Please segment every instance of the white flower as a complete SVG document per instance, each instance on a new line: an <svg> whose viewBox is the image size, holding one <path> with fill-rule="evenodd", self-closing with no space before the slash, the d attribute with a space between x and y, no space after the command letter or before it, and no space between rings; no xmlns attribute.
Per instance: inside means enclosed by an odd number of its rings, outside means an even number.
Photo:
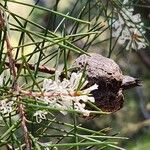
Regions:
<svg viewBox="0 0 150 150"><path fill-rule="evenodd" d="M66 93L66 91L67 93L66 88L68 85L65 85L68 83L64 81L60 83L60 82L53 81L52 79L44 79L43 84L43 91L48 92L50 92L55 93L53 92L57 93L55 92L60 93Z"/></svg>
<svg viewBox="0 0 150 150"><path fill-rule="evenodd" d="M58 86L56 82L51 79L44 79L43 84L43 91L53 91L58 88Z"/></svg>
<svg viewBox="0 0 150 150"><path fill-rule="evenodd" d="M130 30L131 34L130 32L131 35L129 41L128 45L127 43L127 48L125 49L129 49L130 47L134 49L138 49L145 48L146 47L146 43L143 37L142 38L142 34L136 29L132 28Z"/></svg>
<svg viewBox="0 0 150 150"><path fill-rule="evenodd" d="M40 110L38 110L37 112L36 110L36 114L35 112L33 116L37 117L36 118L37 123L40 123L41 121L46 119L46 115L48 112Z"/></svg>
<svg viewBox="0 0 150 150"><path fill-rule="evenodd" d="M82 91L84 94L88 94L92 91L98 89L98 85L96 84L95 84L90 87Z"/></svg>
<svg viewBox="0 0 150 150"><path fill-rule="evenodd" d="M87 106L83 103L75 102L74 104L75 110L77 110L83 113L84 116L89 116L89 115L91 111L85 109L85 106Z"/></svg>
<svg viewBox="0 0 150 150"><path fill-rule="evenodd" d="M90 92L98 88L98 85L94 84L94 85L86 89L82 90L87 84L89 82L82 77L82 73L74 73L74 71L71 75L70 79L63 79L62 83L57 76L57 79L54 81L50 79L44 79L43 86L43 90L44 92L48 92L50 96L47 95L47 96L37 98L38 101L38 99L42 100L41 99L45 101L45 103L52 107L59 109L60 107L60 112L65 115L68 112L65 110L71 109L73 108L73 104L75 105L74 109L79 111L86 115L89 114L89 111L85 109L85 104L87 101L94 102L96 102L95 101L94 97L90 96ZM37 120L38 122L41 121L42 118L40 112L36 112L34 116L37 116ZM78 89L79 87L80 84L80 89Z"/></svg>
<svg viewBox="0 0 150 150"><path fill-rule="evenodd" d="M56 93L57 92L61 94L62 93L66 93L76 91L78 87L80 82L81 82L82 74L83 73L72 73L70 79L71 80L65 79L61 82L57 79L57 82L50 79L44 79L43 84L43 91L49 92L49 91L53 92L52 91ZM87 81L86 81L82 84L81 89L89 82Z"/></svg>
<svg viewBox="0 0 150 150"><path fill-rule="evenodd" d="M65 89L69 87L70 85L70 81L65 78L66 79L62 79L64 80L58 85L61 87Z"/></svg>
<svg viewBox="0 0 150 150"><path fill-rule="evenodd" d="M131 18L134 23L137 23L141 22L141 15L140 14L136 14L131 17Z"/></svg>
<svg viewBox="0 0 150 150"><path fill-rule="evenodd" d="M128 40L130 40L130 36L131 36L129 31L127 27L126 26L122 32L121 36L119 36L118 41L119 44L123 44Z"/></svg>
<svg viewBox="0 0 150 150"><path fill-rule="evenodd" d="M82 73L77 73L73 72L71 75L70 80L70 87L69 85L70 90L74 90L73 91L77 90L78 87L80 82L82 81L80 80L83 79L82 82L84 79L82 77ZM87 81L85 81L81 87L81 89L89 82Z"/></svg>
<svg viewBox="0 0 150 150"><path fill-rule="evenodd" d="M120 13L123 18L122 18L124 21L129 20L127 21L131 20L133 13L134 9L132 8L124 8L126 7L122 8Z"/></svg>
<svg viewBox="0 0 150 150"><path fill-rule="evenodd" d="M71 109L73 104L73 98L70 96L60 96L62 97L58 99L56 104L55 105L56 108L60 108L62 110L60 112L64 115L68 114L67 113L66 109L67 111L67 109Z"/></svg>
<svg viewBox="0 0 150 150"><path fill-rule="evenodd" d="M1 100L0 103L0 110L2 114L8 114L12 112L13 101L8 101L8 99L3 99L5 100Z"/></svg>

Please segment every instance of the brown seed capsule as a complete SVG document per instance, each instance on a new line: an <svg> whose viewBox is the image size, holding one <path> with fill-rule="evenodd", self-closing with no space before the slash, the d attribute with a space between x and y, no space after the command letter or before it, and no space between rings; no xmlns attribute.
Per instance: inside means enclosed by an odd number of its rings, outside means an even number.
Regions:
<svg viewBox="0 0 150 150"><path fill-rule="evenodd" d="M118 110L122 108L123 107L124 97L122 93L123 90L131 88L137 86L139 86L139 80L129 76L124 76L119 66L111 59L102 56L102 55L94 53L90 53L91 54L87 55L84 54L78 57L75 61L73 66L76 67L77 70L81 70L85 69L89 83L88 83L87 87L92 85L96 83L98 85L98 89L91 92L96 102L95 101L96 106L100 108L102 110L108 112L113 112Z"/></svg>

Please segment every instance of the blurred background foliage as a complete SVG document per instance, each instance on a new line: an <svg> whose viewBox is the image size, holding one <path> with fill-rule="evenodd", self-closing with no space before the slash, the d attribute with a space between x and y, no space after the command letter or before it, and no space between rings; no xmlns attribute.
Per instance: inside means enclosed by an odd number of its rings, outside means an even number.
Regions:
<svg viewBox="0 0 150 150"><path fill-rule="evenodd" d="M96 130L105 128L106 131L112 135L119 134L119 136L125 136L130 138L119 143L121 147L132 150L148 150L150 146L150 91L150 47L148 46L144 49L136 51L127 51L120 45L116 45L114 49L111 52L110 43L110 31L106 23L110 13L113 12L109 2L104 0L103 1L93 0L37 0L23 0L19 2L38 6L42 6L45 8L49 8L52 10L84 20L91 22L91 24L78 23L70 19L63 18L63 16L50 12L34 8L27 6L15 3L7 3L9 13L13 15L9 15L11 24L10 31L11 38L14 47L18 50L13 52L18 61L20 57L20 50L27 56L29 53L28 62L37 64L37 59L42 51L40 51L31 55L32 52L38 51L38 43L27 47L16 47L19 45L33 42L29 36L25 35L21 35L20 31L15 30L15 26L18 26L18 22L14 18L13 14L21 16L18 20L26 30L39 32L43 36L51 37L53 34L43 31L42 26L59 36L60 35L66 37L73 34L85 33L89 31L92 32L101 31L104 33L98 34L82 35L69 37L69 41L84 51L91 52L95 52L107 57L109 56L119 64L124 74L127 74L139 78L142 82L142 86L125 92L125 98L124 107L116 113L106 116L101 116L97 117L92 120L86 120L82 118L78 118L78 121L82 123L84 127ZM146 36L149 41L150 33L150 0L137 0L133 2L135 9L135 13L140 13L145 26ZM55 58L59 49L57 45L43 49L44 56L49 56L41 58L40 64L52 67L56 67L57 65ZM79 54L68 50L67 62L69 66ZM64 59L60 52L59 68L64 68ZM40 28L36 28L33 24L27 23L26 19L40 25ZM24 37L24 40L18 43L20 36ZM47 43L42 46L40 44L40 48L45 47ZM36 37L40 39L40 37Z"/></svg>

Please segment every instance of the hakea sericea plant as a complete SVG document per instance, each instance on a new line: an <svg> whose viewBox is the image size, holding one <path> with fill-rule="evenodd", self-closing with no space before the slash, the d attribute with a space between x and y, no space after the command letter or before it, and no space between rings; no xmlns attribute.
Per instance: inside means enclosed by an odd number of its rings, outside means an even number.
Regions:
<svg viewBox="0 0 150 150"><path fill-rule="evenodd" d="M25 144L26 149L29 150L31 149L31 144L30 137L27 125L27 113L28 109L23 101L24 99L28 100L29 99L34 101L41 101L48 106L52 108L57 108L57 110L64 114L67 114L67 111L71 109L73 113L74 112L76 111L83 114L85 116L89 116L90 112L90 111L85 108L86 106L85 102L86 103L87 101L94 102L94 98L89 95L91 91L97 88L97 85L94 85L86 89L84 88L87 83L87 81L82 77L82 73L72 73L70 79L63 79L63 81L59 81L57 70L55 73L56 76L54 81L50 79L44 79L42 91L40 86L38 83L39 92L37 89L36 91L32 90L23 89L20 85L18 81L18 72L15 59L14 58L13 52L13 48L11 44L10 39L8 32L8 27L6 14L4 9L0 7L0 14L1 30L6 32L5 38L3 39L6 44L6 52L8 56L8 63L7 65L10 70L11 78L11 83L9 84L4 84L7 82L3 76L0 76L0 86L1 91L0 108L0 112L2 116L7 118L8 116L12 116L17 114L20 118L19 120L21 128L22 127ZM32 112L33 116L35 116L37 122L39 123L44 119L46 119L46 114L48 113L52 113L53 112L49 112L44 106L41 110L38 106L36 110L35 108L35 114L33 110ZM4 70L0 72L2 73L6 72ZM25 58L23 57L24 62L26 62ZM26 67L28 68L28 64ZM26 103L30 104L30 102Z"/></svg>
<svg viewBox="0 0 150 150"><path fill-rule="evenodd" d="M66 72L68 69L67 59L70 54L77 52L81 54L89 50L94 43L100 37L105 30L107 34L106 25L105 24L101 26L101 17L106 19L110 25L112 32L108 40L117 39L118 43L125 46L126 49L140 49L146 47L146 42L144 38L145 30L143 29L143 25L140 14L135 14L133 6L129 5L132 3L127 0L124 0L122 4L120 1L108 1L107 5L112 4L119 4L117 5L112 5L104 10L105 6L104 1L96 1L95 4L88 1L81 6L81 11L75 13L78 17L76 18L72 17L72 13L69 11L66 15L57 11L57 7L53 10L35 5L31 5L29 4L10 0L12 1L6 1L5 6L0 7L0 30L6 35L0 37L3 42L1 50L6 49L6 52L2 51L1 59L2 65L0 73L5 72L5 70L10 71L7 75L9 80L0 75L0 90L1 94L0 103L0 113L8 132L2 136L1 141L3 145L11 141L10 146L19 148L20 147L27 150L34 149L39 144L42 148L48 146L41 143L47 134L45 134L47 129L53 129L53 120L58 126L55 131L61 132L60 135L53 135L53 130L51 133L53 139L52 140L48 137L50 141L49 147L59 146L60 141L67 136L70 138L76 136L77 150L79 145L89 144L86 149L93 148L94 144L104 144L101 148L106 146L115 147L112 143L104 143L108 136L101 140L85 136L80 136L78 131L82 129L76 121L76 113L79 113L84 116L88 116L95 111L88 110L86 103L90 102L94 104L95 100L90 93L99 87L95 84L87 88L88 83L81 72L75 73L71 73L70 78L59 79L59 73L56 71L62 55L64 52L64 67ZM38 10L38 9L49 12L51 14L46 28L43 27L35 23L30 20L34 11ZM12 3L24 6L29 6L33 8L27 19L23 18L20 14L16 14L7 9L7 4ZM57 129L62 125L68 129L67 118L63 123L55 117L53 113L56 111L65 115L72 111L74 125L70 123L69 127L72 127L70 131ZM12 42L8 35L9 30L21 34L18 44L16 48L12 46ZM18 143L18 138L14 137L15 133L21 126L23 138ZM23 52L27 50L26 46L31 45L37 47L27 55ZM55 80L45 78L46 77L41 73L55 74ZM28 86L21 86L20 82L23 77L27 82L32 84ZM13 120L15 116L19 117L16 128L14 130ZM114 7L108 17L106 9ZM78 0L75 7L73 7L74 11L81 4ZM52 63L49 61L58 56L56 62ZM96 114L108 114L107 112L97 111ZM94 135L102 135L95 131L93 132L88 132ZM110 55L117 42L114 45L111 49L111 42L110 45ZM10 19L12 16L16 21L15 25ZM62 19L57 27L57 18ZM35 56L36 58L35 65L31 63ZM44 77L43 83L41 85L40 76ZM51 25L53 26L54 30L48 30ZM74 142L69 149L75 148ZM21 56L17 56L17 52L22 52ZM45 128L45 122L49 122L49 125ZM111 15L113 15L110 23L109 21L108 21ZM52 146L51 144L56 138L57 140ZM52 69L47 67L53 66L57 67ZM79 42L83 43L84 46L80 46ZM78 141L78 137L82 138L83 140ZM11 16L7 17L5 11ZM9 119L8 123L5 123L6 119ZM60 2L58 0L55 6ZM17 144L14 146L14 140ZM37 131L38 126L40 126L39 130ZM95 15L91 15L93 11ZM39 21L40 16L37 15ZM88 21L84 21L88 17ZM8 27L9 23L12 27ZM93 143L85 143L89 141ZM68 146L70 144L64 144L64 145ZM91 5L84 5L88 3ZM114 16L114 9L116 14ZM87 40L85 43L85 40L87 36ZM26 41L30 43L27 45ZM31 125L33 130L31 132ZM35 131L33 128L36 126ZM94 10L98 10L98 13ZM63 31L61 27L64 27ZM58 34L60 30L61 34ZM95 108L94 105L90 104ZM94 19L95 21L93 26Z"/></svg>

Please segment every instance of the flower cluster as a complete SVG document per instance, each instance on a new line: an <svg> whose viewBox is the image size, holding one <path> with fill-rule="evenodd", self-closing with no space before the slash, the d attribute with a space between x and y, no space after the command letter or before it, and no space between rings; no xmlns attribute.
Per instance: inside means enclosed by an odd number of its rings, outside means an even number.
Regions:
<svg viewBox="0 0 150 150"><path fill-rule="evenodd" d="M3 99L5 100L0 100L0 111L3 115L11 113L13 109L12 110L13 106L13 101L7 100L9 99Z"/></svg>
<svg viewBox="0 0 150 150"><path fill-rule="evenodd" d="M43 85L43 89L44 97L42 97L36 98L42 100L48 104L49 106L60 109L60 112L65 115L67 112L66 110L74 108L75 110L80 112L81 113L85 116L89 116L90 111L85 108L86 104L85 104L87 101L94 102L94 97L93 97L89 95L91 91L96 89L99 87L95 84L92 86L83 90L82 90L87 84L89 82L82 77L82 73L72 73L70 79L66 79L66 78L61 81L56 76L55 80L49 79L44 79ZM41 111L36 111L35 115L39 123L43 118L44 120L46 113Z"/></svg>
<svg viewBox="0 0 150 150"><path fill-rule="evenodd" d="M141 15L139 14L134 14L134 9L128 6L127 8L125 5L123 5L123 8L116 14L118 14L118 18L117 19L113 19L112 23L113 31L112 36L118 38L118 43L121 44L127 44L126 47L127 51L128 50L131 48L136 50L138 49L145 48L146 46L146 42L143 36L145 34L145 30L143 29L143 25L144 25L141 20ZM124 4L127 4L128 2L128 0L124 0L123 3Z"/></svg>
<svg viewBox="0 0 150 150"><path fill-rule="evenodd" d="M45 116L48 112L40 110L39 110L35 112L33 116L37 117L36 118L36 122L39 123L43 120L47 119L46 118L46 116Z"/></svg>
<svg viewBox="0 0 150 150"><path fill-rule="evenodd" d="M4 115L10 114L13 110L13 108L15 97L11 97L11 99L7 98L4 99L0 99L0 113ZM4 76L2 73L0 76L0 87L3 87L4 79L3 75Z"/></svg>

